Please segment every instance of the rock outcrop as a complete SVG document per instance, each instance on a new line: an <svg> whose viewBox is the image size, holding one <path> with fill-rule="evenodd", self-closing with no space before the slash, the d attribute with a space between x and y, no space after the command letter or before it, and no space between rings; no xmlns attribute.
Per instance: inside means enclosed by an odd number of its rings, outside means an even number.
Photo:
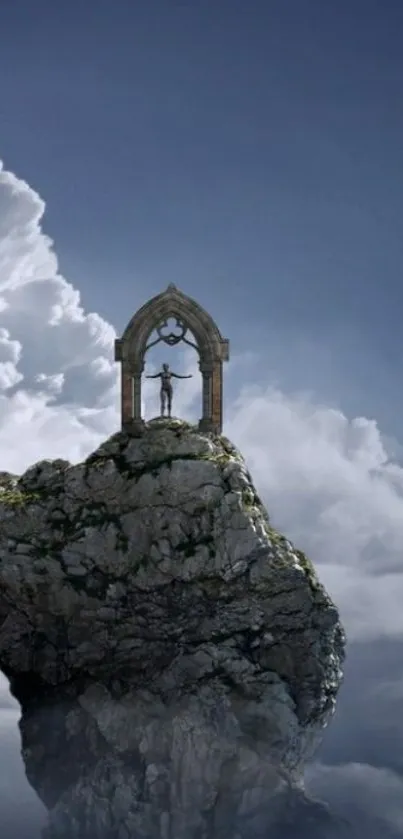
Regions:
<svg viewBox="0 0 403 839"><path fill-rule="evenodd" d="M336 609L320 583L307 557L273 529L240 453L226 438L208 435L180 421L154 420L138 438L119 431L80 465L60 460L39 462L20 477L1 474L0 517L0 664L23 711L20 726L27 777L49 811L49 838L194 839L275 837L293 802L303 801L303 766L314 752L332 714L341 677L344 637Z"/></svg>

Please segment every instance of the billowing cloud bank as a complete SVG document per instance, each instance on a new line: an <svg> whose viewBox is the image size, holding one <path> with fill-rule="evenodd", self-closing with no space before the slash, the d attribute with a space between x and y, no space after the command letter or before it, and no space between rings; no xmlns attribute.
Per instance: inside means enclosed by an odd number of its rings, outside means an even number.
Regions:
<svg viewBox="0 0 403 839"><path fill-rule="evenodd" d="M400 644L403 634L403 570L401 560L403 529L403 468L389 460L381 434L374 420L359 418L351 419L304 396L284 394L262 382L242 386L235 400L226 406L226 432L244 452L274 522L315 559L321 577L338 603L351 641L364 646L376 642ZM60 275L52 244L41 228L44 204L37 192L0 166L0 441L1 469L20 472L37 459L61 456L76 462L118 426L118 373L113 358L114 328L95 313L84 313L78 292ZM366 809L381 819L382 831L403 830L402 779L384 754L382 765L361 762L359 741L356 756L343 760L343 749L335 766L315 765L309 778L313 788L353 815ZM376 709L391 713L390 724L397 729L390 741L403 740L395 693L403 700L401 683L392 672L383 674L383 685L368 681L368 703L362 699L362 715L368 714L368 731L377 726ZM189 389L179 387L176 412L185 416L194 413L197 379ZM155 393L146 385L145 402L155 411ZM345 693L352 708L357 697L346 684ZM0 796L7 797L10 788L0 784ZM248 367L239 360L239 377ZM378 664L374 658L372 673L376 675Z"/></svg>

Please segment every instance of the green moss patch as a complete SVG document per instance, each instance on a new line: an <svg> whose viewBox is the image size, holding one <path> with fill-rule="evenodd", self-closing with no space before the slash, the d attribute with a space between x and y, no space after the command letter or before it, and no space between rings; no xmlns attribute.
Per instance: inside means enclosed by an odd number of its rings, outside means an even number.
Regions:
<svg viewBox="0 0 403 839"><path fill-rule="evenodd" d="M0 502L8 506L17 507L25 506L41 499L39 493L31 492L25 492L15 489L6 489L4 490L0 490Z"/></svg>
<svg viewBox="0 0 403 839"><path fill-rule="evenodd" d="M317 590L321 588L321 586L314 567L313 563L309 559L302 551L294 549L295 554L298 558L299 562L305 573L308 579L312 589Z"/></svg>

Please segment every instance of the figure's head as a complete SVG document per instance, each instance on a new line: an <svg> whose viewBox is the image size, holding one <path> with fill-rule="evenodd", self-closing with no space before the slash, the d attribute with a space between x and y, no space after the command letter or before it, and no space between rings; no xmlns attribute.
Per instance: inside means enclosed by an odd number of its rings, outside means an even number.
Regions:
<svg viewBox="0 0 403 839"><path fill-rule="evenodd" d="M169 369L169 365L166 363L165 362L162 366L163 369L166 373Z"/></svg>

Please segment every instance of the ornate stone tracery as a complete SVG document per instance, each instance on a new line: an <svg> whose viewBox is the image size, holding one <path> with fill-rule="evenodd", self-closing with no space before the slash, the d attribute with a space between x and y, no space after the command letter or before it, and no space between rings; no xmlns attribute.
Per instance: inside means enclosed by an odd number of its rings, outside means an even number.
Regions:
<svg viewBox="0 0 403 839"><path fill-rule="evenodd" d="M128 324L121 339L115 340L115 361L121 362L121 406L122 428L136 432L144 425L141 415L141 377L144 369L145 355L150 348L162 342L172 347L182 342L197 350L199 357L199 368L202 375L202 416L199 423L200 429L217 433L222 432L222 363L229 360L229 341L223 338L210 315L195 301L170 284L166 290L153 298L137 311ZM168 319L175 319L175 332L168 331ZM148 343L151 333L156 330L158 338ZM196 343L186 336L189 330L194 336Z"/></svg>

